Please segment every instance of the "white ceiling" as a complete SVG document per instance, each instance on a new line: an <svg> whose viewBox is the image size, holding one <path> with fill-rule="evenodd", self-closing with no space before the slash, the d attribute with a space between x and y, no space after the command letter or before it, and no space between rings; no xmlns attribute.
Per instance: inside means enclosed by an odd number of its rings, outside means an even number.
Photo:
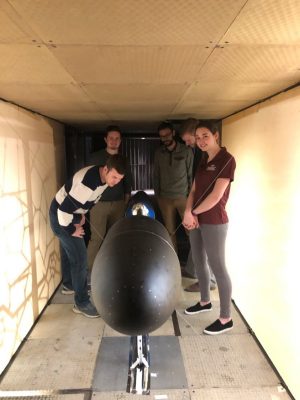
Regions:
<svg viewBox="0 0 300 400"><path fill-rule="evenodd" d="M300 79L300 0L0 0L0 97L39 113L87 130L97 128L113 122L125 125L153 123L167 119L176 120L192 117L220 119L298 83Z"/></svg>

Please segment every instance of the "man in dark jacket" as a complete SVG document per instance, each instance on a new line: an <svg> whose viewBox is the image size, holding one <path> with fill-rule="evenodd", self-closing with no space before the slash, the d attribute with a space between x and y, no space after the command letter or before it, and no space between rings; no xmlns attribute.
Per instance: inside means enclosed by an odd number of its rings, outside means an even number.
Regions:
<svg viewBox="0 0 300 400"><path fill-rule="evenodd" d="M131 171L129 162L125 157L126 163L125 178L112 188L108 188L102 195L100 200L90 213L90 228L91 236L88 245L88 262L89 268L91 271L94 260L98 252L106 233L115 222L124 216L126 206L131 194ZM121 143L121 131L119 127L110 125L106 129L105 136L106 148L93 153L92 154L89 160L89 164L104 165L106 161L111 155L118 154Z"/></svg>

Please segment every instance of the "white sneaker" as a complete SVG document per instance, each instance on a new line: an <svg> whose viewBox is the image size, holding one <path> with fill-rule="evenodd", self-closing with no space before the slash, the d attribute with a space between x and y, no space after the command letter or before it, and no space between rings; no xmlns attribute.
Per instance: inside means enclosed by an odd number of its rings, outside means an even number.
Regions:
<svg viewBox="0 0 300 400"><path fill-rule="evenodd" d="M70 289L63 285L62 288L61 293L64 295L71 295L75 293L76 292L72 289Z"/></svg>

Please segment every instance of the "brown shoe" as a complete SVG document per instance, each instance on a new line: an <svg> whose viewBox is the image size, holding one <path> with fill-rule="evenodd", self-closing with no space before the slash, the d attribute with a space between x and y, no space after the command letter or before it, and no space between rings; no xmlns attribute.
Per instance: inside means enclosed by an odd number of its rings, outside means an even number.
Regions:
<svg viewBox="0 0 300 400"><path fill-rule="evenodd" d="M197 282L185 288L184 290L188 292L199 292L200 290L199 283L197 280Z"/></svg>

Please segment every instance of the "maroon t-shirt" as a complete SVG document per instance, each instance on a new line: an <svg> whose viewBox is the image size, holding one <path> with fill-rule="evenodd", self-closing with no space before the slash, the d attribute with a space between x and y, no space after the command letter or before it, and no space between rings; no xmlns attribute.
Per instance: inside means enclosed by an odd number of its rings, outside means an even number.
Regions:
<svg viewBox="0 0 300 400"><path fill-rule="evenodd" d="M207 157L203 157L200 164L198 166L195 177L195 188L194 207L200 204L213 190L215 182L218 178L227 178L233 181L234 179L234 172L236 167L236 163L234 158L231 154L227 152L226 148L222 147L221 149L211 161L207 162ZM220 201L211 209L198 215L199 224L224 224L228 222L228 217L225 208L229 196L230 188L230 183L229 183Z"/></svg>

